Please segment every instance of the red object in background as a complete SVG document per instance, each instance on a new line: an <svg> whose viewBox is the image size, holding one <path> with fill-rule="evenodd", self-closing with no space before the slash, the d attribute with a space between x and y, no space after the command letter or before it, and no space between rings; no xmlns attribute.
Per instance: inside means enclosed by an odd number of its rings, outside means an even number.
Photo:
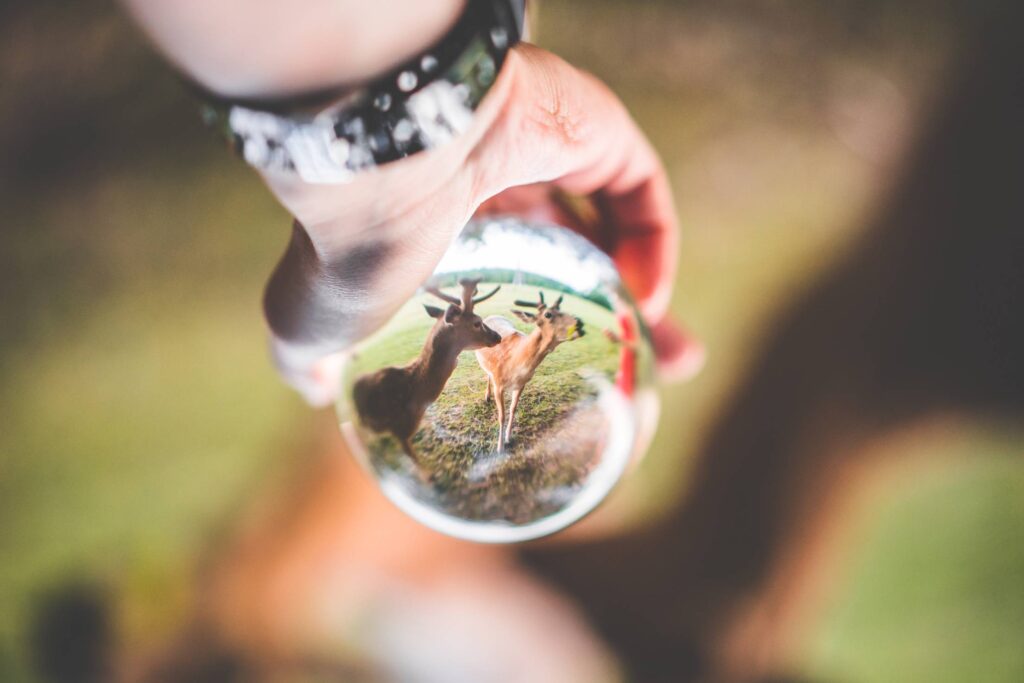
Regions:
<svg viewBox="0 0 1024 683"><path fill-rule="evenodd" d="M616 340L621 344L619 370L616 377L616 384L627 397L632 397L635 387L636 361L636 330L635 323L630 315L623 313L618 316L621 333Z"/></svg>

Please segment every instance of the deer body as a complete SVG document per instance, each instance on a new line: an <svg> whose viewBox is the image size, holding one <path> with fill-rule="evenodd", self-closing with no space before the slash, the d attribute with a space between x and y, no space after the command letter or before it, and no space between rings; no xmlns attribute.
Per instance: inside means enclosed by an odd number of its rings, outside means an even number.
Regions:
<svg viewBox="0 0 1024 683"><path fill-rule="evenodd" d="M390 432L401 442L403 449L415 459L409 440L415 433L428 406L436 400L456 366L458 353L462 350L445 339L443 319L434 325L419 357L404 367L386 367L372 374L361 377L354 386L353 395L357 409L363 423L376 432Z"/></svg>
<svg viewBox="0 0 1024 683"><path fill-rule="evenodd" d="M497 293L498 287L486 295L474 299L477 281L464 280L462 301L433 289L427 291L450 303L447 312L432 306L425 306L427 313L436 320L427 337L419 356L407 365L400 367L387 367L360 377L353 387L353 398L361 423L377 433L390 433L398 439L404 451L417 465L421 464L411 442L428 407L437 399L457 365L459 354L464 350L492 346L500 342L500 336L473 313L473 306Z"/></svg>
<svg viewBox="0 0 1024 683"><path fill-rule="evenodd" d="M514 314L522 320L537 325L528 335L516 329L510 320L500 316L490 316L484 321L486 325L501 335L501 341L495 346L477 350L475 356L488 378L485 401L494 396L498 422L498 451L503 452L506 445L510 440L515 415L523 388L532 378L541 362L560 344L584 336L583 321L560 310L561 296L550 308L546 306L542 292L537 303L516 301L516 305L537 307L537 313L513 310ZM507 421L505 417L505 392L511 392Z"/></svg>

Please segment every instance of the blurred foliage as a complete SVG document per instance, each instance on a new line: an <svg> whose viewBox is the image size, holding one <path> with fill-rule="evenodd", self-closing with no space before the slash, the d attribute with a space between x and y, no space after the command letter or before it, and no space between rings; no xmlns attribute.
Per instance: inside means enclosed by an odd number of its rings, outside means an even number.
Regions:
<svg viewBox="0 0 1024 683"><path fill-rule="evenodd" d="M230 159L196 121L195 109L186 94L113 7L44 5L8 8L2 44L2 203L5 212L0 259L0 558L0 657L10 652L11 680L22 680L30 627L39 601L52 586L88 577L117 586L121 602L112 605L128 638L165 633L184 607L195 560L216 529L290 450L290 440L306 423L298 403L276 380L266 359L259 303L262 282L284 244L286 217L251 174Z"/></svg>
<svg viewBox="0 0 1024 683"><path fill-rule="evenodd" d="M893 465L874 487L849 536L851 565L842 570L846 582L843 591L833 597L807 646L807 666L814 680L871 681L881 683L905 681L956 682L1018 681L1024 674L1024 648L1019 647L1024 629L1024 545L1020 541L1024 523L1024 469L1019 460L1022 433L988 424L988 430L941 427L881 447L912 459Z"/></svg>

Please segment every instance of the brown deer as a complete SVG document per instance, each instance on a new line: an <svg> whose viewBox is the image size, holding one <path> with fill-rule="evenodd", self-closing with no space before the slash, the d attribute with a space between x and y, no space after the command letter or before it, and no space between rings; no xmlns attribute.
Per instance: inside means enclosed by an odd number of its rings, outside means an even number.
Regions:
<svg viewBox="0 0 1024 683"><path fill-rule="evenodd" d="M353 397L361 422L375 432L394 434L404 451L417 465L422 465L410 442L428 406L436 400L456 367L459 355L463 350L494 346L500 342L501 337L472 312L475 305L491 297L500 289L500 285L485 295L475 297L479 280L460 280L462 300L442 292L434 286L425 290L449 304L446 310L424 304L427 314L436 320L418 357L404 367L387 367L360 377L355 383Z"/></svg>
<svg viewBox="0 0 1024 683"><path fill-rule="evenodd" d="M528 335L516 330L511 321L501 316L489 316L483 322L502 336L499 345L476 351L477 361L488 377L485 401L493 394L497 411L499 431L498 452L503 452L506 444L510 441L515 414L523 388L533 376L539 364L561 343L579 338L585 335L583 321L579 318L559 310L564 296L560 296L549 308L545 302L543 292L539 292L538 302L515 300L515 306L536 308L536 313L513 309L512 313L525 322L536 324L535 329ZM505 421L504 398L506 390L512 391L507 422Z"/></svg>

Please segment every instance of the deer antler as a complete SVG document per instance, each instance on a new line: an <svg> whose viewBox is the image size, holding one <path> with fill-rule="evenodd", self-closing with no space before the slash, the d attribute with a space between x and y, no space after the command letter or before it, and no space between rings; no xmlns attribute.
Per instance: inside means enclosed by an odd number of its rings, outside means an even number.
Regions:
<svg viewBox="0 0 1024 683"><path fill-rule="evenodd" d="M432 286L424 287L424 291L446 302L460 307L466 313L471 312L475 304L479 303L491 297L499 291L501 286L499 285L486 294L479 296L475 296L480 279L463 279L458 282L462 287L462 297L461 299L443 292L436 286Z"/></svg>
<svg viewBox="0 0 1024 683"><path fill-rule="evenodd" d="M551 308L555 310L559 309L561 302L563 301L564 295L559 295L558 299L556 301Z"/></svg>
<svg viewBox="0 0 1024 683"><path fill-rule="evenodd" d="M467 313L471 311L473 306L473 298L477 290L477 285L481 279L462 279L458 282L462 287L462 297L461 304L463 311Z"/></svg>
<svg viewBox="0 0 1024 683"><path fill-rule="evenodd" d="M477 292L477 286L480 282L480 278L476 279L464 279L460 280L460 284L463 288L461 304L464 312L468 313L472 312L474 305L483 301L491 297L500 289L500 284L486 294L479 296L475 296Z"/></svg>
<svg viewBox="0 0 1024 683"><path fill-rule="evenodd" d="M498 292L502 286L497 284L489 293L473 298L472 303L475 304L479 303L488 299Z"/></svg>
<svg viewBox="0 0 1024 683"><path fill-rule="evenodd" d="M448 303L460 306L462 305L462 301L455 297L444 293L436 287L431 286L429 287L424 287L425 291L438 298Z"/></svg>
<svg viewBox="0 0 1024 683"><path fill-rule="evenodd" d="M531 302L520 300L515 300L514 304L518 306L539 308L546 307L544 296L542 291L538 291L539 299L537 302Z"/></svg>

